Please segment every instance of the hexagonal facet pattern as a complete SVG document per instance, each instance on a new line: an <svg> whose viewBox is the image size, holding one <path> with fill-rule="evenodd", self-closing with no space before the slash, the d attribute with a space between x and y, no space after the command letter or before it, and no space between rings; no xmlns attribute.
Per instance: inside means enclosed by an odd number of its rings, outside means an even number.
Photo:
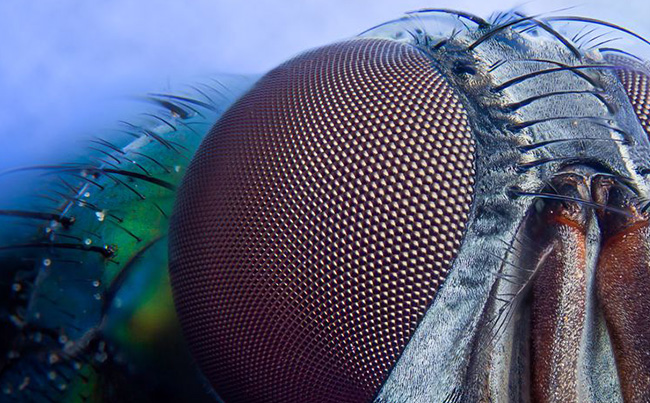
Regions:
<svg viewBox="0 0 650 403"><path fill-rule="evenodd" d="M646 133L650 136L650 78L647 73L647 67L637 61L626 56L608 54L605 59L618 67L615 71L627 94L630 102L638 119Z"/></svg>
<svg viewBox="0 0 650 403"><path fill-rule="evenodd" d="M217 392L228 402L371 401L392 368L443 281L460 246L472 201L474 174L474 144L465 110L454 92L425 55L414 47L388 40L359 39L320 48L300 56L271 71L214 126L196 154L180 190L171 228L170 250L172 286L179 316L194 358Z"/></svg>

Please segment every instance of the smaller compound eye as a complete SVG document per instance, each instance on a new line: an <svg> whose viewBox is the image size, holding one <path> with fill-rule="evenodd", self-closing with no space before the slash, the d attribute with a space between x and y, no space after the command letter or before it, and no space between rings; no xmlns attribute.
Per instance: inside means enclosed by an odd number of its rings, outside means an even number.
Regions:
<svg viewBox="0 0 650 403"><path fill-rule="evenodd" d="M645 132L650 136L650 80L648 67L644 64L627 56L615 54L607 54L605 59L609 62L620 67L615 70L620 81L623 85L630 102Z"/></svg>
<svg viewBox="0 0 650 403"><path fill-rule="evenodd" d="M180 190L171 227L170 272L176 305L186 338L198 364L219 395L229 402L369 401L378 392L444 280L461 245L472 201L474 176L474 143L463 105L428 57L415 47L387 40L361 39L320 48L293 59L264 76L249 93L239 100L211 130L196 154Z"/></svg>

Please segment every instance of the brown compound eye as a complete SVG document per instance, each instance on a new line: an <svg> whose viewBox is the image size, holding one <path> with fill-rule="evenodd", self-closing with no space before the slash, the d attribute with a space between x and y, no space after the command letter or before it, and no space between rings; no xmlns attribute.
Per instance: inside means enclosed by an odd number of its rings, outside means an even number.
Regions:
<svg viewBox="0 0 650 403"><path fill-rule="evenodd" d="M646 134L650 135L650 72L645 64L630 57L617 54L607 54L605 57L607 61L618 67L615 71L619 80L623 86L630 102L639 121Z"/></svg>
<svg viewBox="0 0 650 403"><path fill-rule="evenodd" d="M179 193L171 227L170 246L170 272L176 306L188 344L202 372L225 402L303 402L308 401L367 402L376 395L444 280L461 245L472 201L474 176L474 143L465 110L453 90L425 55L412 46L388 40L360 39L320 48L293 59L267 74L221 118L205 139L194 157Z"/></svg>

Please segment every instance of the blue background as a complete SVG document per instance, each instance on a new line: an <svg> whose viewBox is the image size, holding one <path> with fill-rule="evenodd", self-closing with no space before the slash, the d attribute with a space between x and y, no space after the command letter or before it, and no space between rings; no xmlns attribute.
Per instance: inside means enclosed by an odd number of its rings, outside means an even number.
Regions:
<svg viewBox="0 0 650 403"><path fill-rule="evenodd" d="M486 17L492 12L516 7L528 13L550 12L575 4L564 1L535 1L522 4L518 1L424 1L332 0L294 1L268 0L264 1L182 0L171 1L87 0L0 0L0 170L46 161L60 161L83 150L83 138L101 133L115 118L133 116L138 110L123 110L124 98L166 88L173 83L193 83L208 74L223 72L234 73L261 73L303 50L352 36L374 25L400 16L403 12L426 7L446 7L470 11ZM560 13L584 15L601 18L623 25L647 36L649 32L650 6L643 0L613 2L601 0L581 4Z"/></svg>

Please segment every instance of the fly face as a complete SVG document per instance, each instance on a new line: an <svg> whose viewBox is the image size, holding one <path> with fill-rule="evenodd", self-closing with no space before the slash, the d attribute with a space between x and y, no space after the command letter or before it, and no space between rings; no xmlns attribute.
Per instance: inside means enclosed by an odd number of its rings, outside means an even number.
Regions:
<svg viewBox="0 0 650 403"><path fill-rule="evenodd" d="M56 380L80 380L82 363L91 363L91 375L99 377L115 356L135 365L136 357L121 338L120 324L136 320L120 311L138 288L166 271L143 269L165 246L170 203L176 203L169 227L169 274L180 325L194 360L216 393L227 402L376 401L384 402L477 401L650 401L650 296L647 199L650 168L647 114L649 72L643 63L619 49L587 48L589 27L565 37L555 30L562 23L623 29L597 21L562 16L541 20L511 13L489 22L471 14L446 10L426 10L372 29L356 39L316 49L292 59L264 76L220 117L195 152L193 146L208 129L197 129L209 101L157 94L153 100L170 111L156 130L144 129L142 137L123 148L100 142L105 155L98 166L54 166L59 173L81 176L81 184L57 215L4 209L1 214L28 219L49 219L45 238L8 246L0 250L46 250L36 255L39 266L22 316L14 316L18 345L42 347L37 353L3 363L3 388L8 397L37 386L23 374L54 373ZM53 329L59 325L66 337L53 362L42 363L43 351L56 351L50 344L36 340L35 327ZM55 314L41 315L54 300L76 314L74 327ZM80 267L91 267L92 282L63 291ZM194 156L185 174L185 151Z"/></svg>
<svg viewBox="0 0 650 403"><path fill-rule="evenodd" d="M476 192L468 230L450 274L379 395L384 400L436 400L435 396L456 396L468 401L647 401L649 392L648 323L642 312L648 300L645 280L629 277L647 273L648 263L624 263L643 258L648 243L641 234L648 223L645 211L648 137L643 125L647 70L630 56L612 49L583 53L542 23L537 28L551 33L548 40L493 27L458 36L441 46L439 40L425 37L425 45L475 113L469 112L476 141ZM635 258L622 258L624 248L633 248ZM515 26L527 21L523 18L501 24ZM410 377L417 384L400 390ZM432 341L440 338L450 341L442 346Z"/></svg>
<svg viewBox="0 0 650 403"><path fill-rule="evenodd" d="M310 51L270 72L218 122L199 149L180 190L171 227L170 270L179 316L194 355L214 389L227 401L299 401L308 395L319 401L434 401L460 399L466 401L645 401L650 391L648 323L643 314L647 301L647 217L645 209L648 138L641 123L647 88L645 69L628 55L610 50L585 53L542 21L516 15L494 25L471 15L451 12L450 23L466 22L451 33L436 35L402 21L377 27L354 40Z"/></svg>

